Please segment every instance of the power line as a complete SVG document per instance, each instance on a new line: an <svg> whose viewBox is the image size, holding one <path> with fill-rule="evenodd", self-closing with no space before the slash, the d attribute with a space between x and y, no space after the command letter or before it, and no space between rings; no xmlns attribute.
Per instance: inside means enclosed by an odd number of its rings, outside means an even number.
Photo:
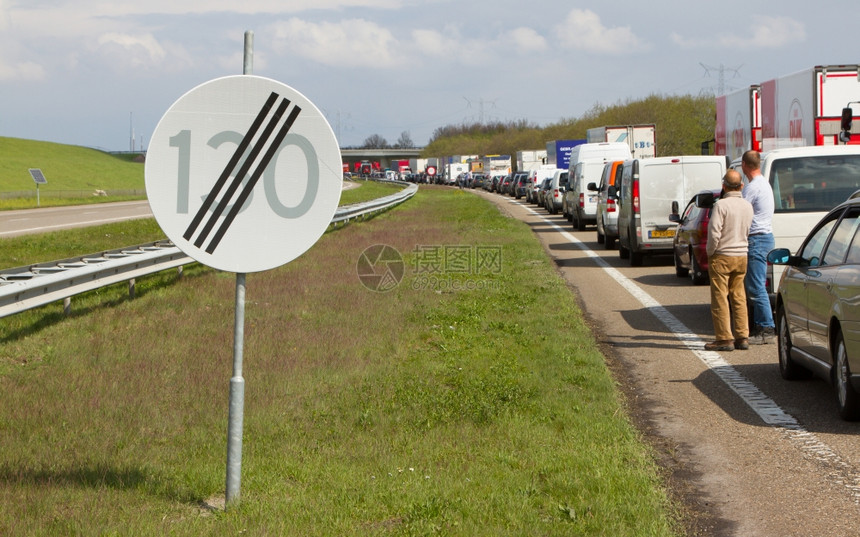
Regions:
<svg viewBox="0 0 860 537"><path fill-rule="evenodd" d="M727 71L734 73L732 78L739 78L740 74L739 71L743 64L737 67L727 67L721 64L718 67L708 66L700 62L700 66L705 69L705 75L710 76L711 71L718 71L718 83L715 89L713 85L710 89L715 90L715 95L723 95L727 92L739 88L731 86L727 86L725 80Z"/></svg>

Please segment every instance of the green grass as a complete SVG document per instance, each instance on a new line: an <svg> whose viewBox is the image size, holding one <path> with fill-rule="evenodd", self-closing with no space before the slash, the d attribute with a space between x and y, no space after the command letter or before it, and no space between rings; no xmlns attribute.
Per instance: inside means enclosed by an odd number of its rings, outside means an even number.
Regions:
<svg viewBox="0 0 860 537"><path fill-rule="evenodd" d="M97 189L112 190L144 189L144 166L142 162L135 162L127 156L116 156L98 150L77 146L5 137L0 137L0 154L4 155L0 162L0 192L21 191L35 191L35 184L28 171L31 167L41 169L47 180L47 184L40 186L40 193L50 193L51 191L80 190L91 192Z"/></svg>
<svg viewBox="0 0 860 537"><path fill-rule="evenodd" d="M353 204L372 200L393 194L403 189L403 186L394 184L372 181L363 181L359 180L354 182L359 186L343 190L339 204L341 206Z"/></svg>
<svg viewBox="0 0 860 537"><path fill-rule="evenodd" d="M180 280L173 271L138 280L136 300L127 300L122 284L73 299L73 317L63 318L56 304L0 320L0 495L0 534L7 535L423 535L675 535L680 530L651 453L626 417L618 392L573 297L527 226L504 216L476 195L452 189L423 188L412 200L370 220L328 233L309 251L283 268L247 276L244 362L246 387L241 504L227 511L204 508L224 493L228 383L231 373L234 276L194 265ZM406 270L401 284L385 294L366 289L357 278L357 261L366 247L386 243L403 254ZM502 255L499 267L472 264L456 273L454 261L437 273L431 256L448 248L463 253L485 248Z"/></svg>

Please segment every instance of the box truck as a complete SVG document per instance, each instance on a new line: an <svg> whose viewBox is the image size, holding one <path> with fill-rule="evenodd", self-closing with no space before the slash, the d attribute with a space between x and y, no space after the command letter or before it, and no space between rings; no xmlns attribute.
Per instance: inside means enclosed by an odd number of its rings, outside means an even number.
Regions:
<svg viewBox="0 0 860 537"><path fill-rule="evenodd" d="M585 139L579 140L560 140L548 141L546 144L547 160L547 164L555 166L555 168L568 170L569 166L569 160L571 152L576 146L586 143Z"/></svg>
<svg viewBox="0 0 860 537"><path fill-rule="evenodd" d="M445 165L444 174L445 179L448 184L456 184L460 178L461 174L464 175L469 171L469 166L465 163L454 162Z"/></svg>
<svg viewBox="0 0 860 537"><path fill-rule="evenodd" d="M516 152L516 158L517 162L516 169L518 171L526 172L539 169L541 165L545 164L547 158L547 154L546 150L525 150Z"/></svg>
<svg viewBox="0 0 860 537"><path fill-rule="evenodd" d="M751 86L717 97L716 102L715 145L714 155L726 155L731 159L739 158L746 151L751 149L762 152L761 127L761 98L759 84Z"/></svg>
<svg viewBox="0 0 860 537"><path fill-rule="evenodd" d="M614 142L627 143L633 158L648 158L656 156L656 144L655 133L656 129L654 124L641 124L637 125L627 125L605 126L588 129L586 133L587 143Z"/></svg>
<svg viewBox="0 0 860 537"><path fill-rule="evenodd" d="M762 151L786 147L838 145L841 128L842 110L852 102L860 101L860 82L857 65L817 66L761 83ZM849 136L848 144L860 144L860 133ZM854 120L860 119L855 115Z"/></svg>

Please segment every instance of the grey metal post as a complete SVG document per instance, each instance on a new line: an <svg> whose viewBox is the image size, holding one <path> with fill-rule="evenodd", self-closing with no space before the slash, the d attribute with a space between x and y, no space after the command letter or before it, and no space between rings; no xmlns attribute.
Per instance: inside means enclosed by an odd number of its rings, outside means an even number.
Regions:
<svg viewBox="0 0 860 537"><path fill-rule="evenodd" d="M247 276L243 273L237 273L236 283L233 360L233 374L230 383L226 485L226 507L239 502L240 494L242 445L244 402L244 380L242 374L244 328L245 296L246 287L245 282Z"/></svg>
<svg viewBox="0 0 860 537"><path fill-rule="evenodd" d="M242 375L246 278L246 273L236 273L236 282L233 362L233 375L230 381L226 483L225 508L239 503L240 497L242 446L244 407L244 379ZM243 74L248 75L253 73L253 31L246 31L244 43L244 59Z"/></svg>
<svg viewBox="0 0 860 537"><path fill-rule="evenodd" d="M254 35L253 31L246 31L244 35L244 51L243 74L248 75L253 74L253 39Z"/></svg>

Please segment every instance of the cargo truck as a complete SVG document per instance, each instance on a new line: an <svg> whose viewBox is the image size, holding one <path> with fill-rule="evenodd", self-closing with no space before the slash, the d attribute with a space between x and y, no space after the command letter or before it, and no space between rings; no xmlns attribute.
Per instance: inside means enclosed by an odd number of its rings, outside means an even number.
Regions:
<svg viewBox="0 0 860 537"><path fill-rule="evenodd" d="M445 179L448 184L456 184L460 178L461 175L465 175L469 170L468 164L464 163L450 163L445 165L444 174Z"/></svg>
<svg viewBox="0 0 860 537"><path fill-rule="evenodd" d="M516 170L522 172L526 172L539 169L541 165L546 164L547 154L546 150L525 150L521 151L518 151L516 155L517 163Z"/></svg>
<svg viewBox="0 0 860 537"><path fill-rule="evenodd" d="M576 146L586 143L585 139L579 140L558 140L550 141L546 143L547 160L546 164L552 165L559 169L569 169L569 160L572 149Z"/></svg>
<svg viewBox="0 0 860 537"><path fill-rule="evenodd" d="M751 86L717 97L716 102L715 145L714 154L727 156L732 159L741 157L744 152L751 149L762 152L761 123L761 98L759 84Z"/></svg>
<svg viewBox="0 0 860 537"><path fill-rule="evenodd" d="M637 125L625 125L607 126L592 128L586 131L587 143L621 142L627 144L634 158L650 158L656 156L656 144L655 133L656 129L654 124L639 124Z"/></svg>
<svg viewBox="0 0 860 537"><path fill-rule="evenodd" d="M838 145L841 127L842 111L851 102L860 101L860 82L857 65L830 65L813 67L761 83L762 151L787 147ZM860 144L860 133L848 136L847 144Z"/></svg>

